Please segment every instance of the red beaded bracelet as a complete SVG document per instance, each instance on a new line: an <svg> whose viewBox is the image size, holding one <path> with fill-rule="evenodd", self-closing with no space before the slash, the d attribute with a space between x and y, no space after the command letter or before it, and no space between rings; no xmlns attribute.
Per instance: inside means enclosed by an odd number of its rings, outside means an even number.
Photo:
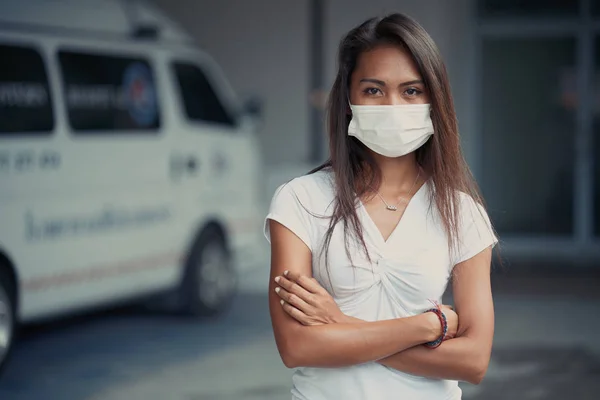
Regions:
<svg viewBox="0 0 600 400"><path fill-rule="evenodd" d="M425 346L433 349L439 347L446 338L448 326L446 317L439 307L438 308L434 308L424 311L427 312L432 312L437 315L440 322L442 328L442 332L440 336L437 340L430 342L425 343Z"/></svg>

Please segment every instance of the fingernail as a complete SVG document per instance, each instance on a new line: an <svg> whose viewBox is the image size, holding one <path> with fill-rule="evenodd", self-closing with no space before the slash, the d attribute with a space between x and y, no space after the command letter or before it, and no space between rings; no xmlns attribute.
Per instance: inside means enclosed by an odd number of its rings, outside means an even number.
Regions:
<svg viewBox="0 0 600 400"><path fill-rule="evenodd" d="M287 271L284 271L283 275L286 276L287 276L289 271L285 270Z"/></svg>
<svg viewBox="0 0 600 400"><path fill-rule="evenodd" d="M279 276L275 277L274 280L275 282L279 282L280 278Z"/></svg>
<svg viewBox="0 0 600 400"><path fill-rule="evenodd" d="M279 293L280 289L279 287L276 287L275 290L276 293Z"/></svg>
<svg viewBox="0 0 600 400"><path fill-rule="evenodd" d="M280 304L283 305L284 304L284 300L280 300Z"/></svg>

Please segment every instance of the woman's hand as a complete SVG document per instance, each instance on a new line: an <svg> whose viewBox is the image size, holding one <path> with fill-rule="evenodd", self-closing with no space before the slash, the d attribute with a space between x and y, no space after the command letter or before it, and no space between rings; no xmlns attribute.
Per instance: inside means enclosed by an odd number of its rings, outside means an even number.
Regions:
<svg viewBox="0 0 600 400"><path fill-rule="evenodd" d="M289 271L285 271L283 276L276 276L275 281L278 286L274 289L281 299L281 303L285 311L295 319L304 325L318 325L343 322L349 322L350 318L343 314L331 296L314 278L310 278L306 276L299 276Z"/></svg>

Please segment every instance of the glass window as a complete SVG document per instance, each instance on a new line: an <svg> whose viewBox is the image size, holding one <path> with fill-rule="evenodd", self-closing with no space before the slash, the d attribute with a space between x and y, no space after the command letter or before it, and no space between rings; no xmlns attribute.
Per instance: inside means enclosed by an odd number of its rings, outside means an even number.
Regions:
<svg viewBox="0 0 600 400"><path fill-rule="evenodd" d="M59 51L59 58L64 88L64 95L70 125L75 132L112 131L137 131L141 132L156 131L160 125L160 116L154 76L148 61L138 58L94 54L72 51Z"/></svg>
<svg viewBox="0 0 600 400"><path fill-rule="evenodd" d="M479 0L479 12L482 17L494 17L517 16L524 17L537 16L535 17L544 16L548 17L575 16L579 14L579 0Z"/></svg>
<svg viewBox="0 0 600 400"><path fill-rule="evenodd" d="M500 233L548 235L569 235L573 233L574 163L574 134L575 130L576 86L574 71L576 42L572 38L553 39L497 39L488 38L483 41L483 67L482 138L483 142L482 187L493 219Z"/></svg>
<svg viewBox="0 0 600 400"><path fill-rule="evenodd" d="M191 120L196 121L200 121L231 126L236 125L234 120L220 101L217 95L203 71L199 67L187 63L177 62L173 64L187 117Z"/></svg>
<svg viewBox="0 0 600 400"><path fill-rule="evenodd" d="M32 48L0 44L0 100L0 135L25 132L29 133L42 132L50 133L53 129L54 123L51 95L45 66L41 55Z"/></svg>

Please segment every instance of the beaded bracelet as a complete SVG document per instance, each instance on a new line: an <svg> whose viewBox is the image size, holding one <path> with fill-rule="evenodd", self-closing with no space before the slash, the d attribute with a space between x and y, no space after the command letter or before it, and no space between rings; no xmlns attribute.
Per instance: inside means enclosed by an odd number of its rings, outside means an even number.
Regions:
<svg viewBox="0 0 600 400"><path fill-rule="evenodd" d="M439 347L446 337L448 328L447 321L445 314L441 310L440 308L433 308L425 311L426 312L432 312L437 315L441 325L442 329L442 334L437 340L430 342L425 343L425 347L426 346L433 349Z"/></svg>

